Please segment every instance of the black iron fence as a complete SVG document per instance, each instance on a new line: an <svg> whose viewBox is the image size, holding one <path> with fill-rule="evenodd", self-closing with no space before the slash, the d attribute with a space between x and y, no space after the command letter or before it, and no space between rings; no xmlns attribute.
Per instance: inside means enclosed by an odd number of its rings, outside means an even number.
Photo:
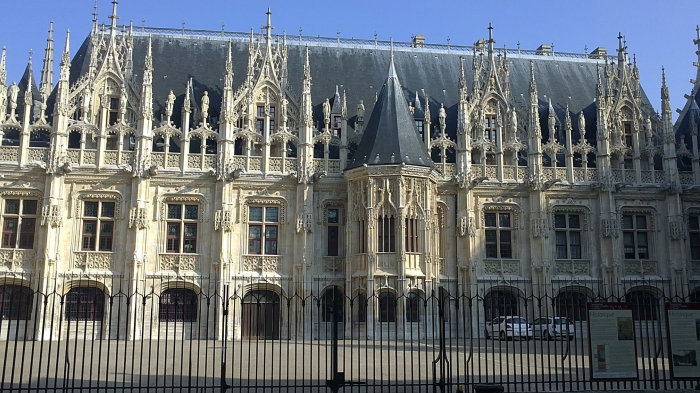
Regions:
<svg viewBox="0 0 700 393"><path fill-rule="evenodd" d="M0 276L0 391L192 391L318 391L432 391L441 392L470 391L478 384L498 384L508 391L549 391L667 389L692 388L695 383L670 379L664 302L700 301L688 286L642 282L607 285L597 281L536 286L529 283L492 282L463 286L453 282L430 287L413 284L404 292L384 285L373 291L351 287L344 281L320 281L298 285L271 278L221 282L198 277L169 277L133 280L114 276L85 276L54 279ZM636 381L594 382L591 377L586 306L588 302L631 302L633 307L639 377ZM527 321L526 335L509 325L520 320Z"/></svg>

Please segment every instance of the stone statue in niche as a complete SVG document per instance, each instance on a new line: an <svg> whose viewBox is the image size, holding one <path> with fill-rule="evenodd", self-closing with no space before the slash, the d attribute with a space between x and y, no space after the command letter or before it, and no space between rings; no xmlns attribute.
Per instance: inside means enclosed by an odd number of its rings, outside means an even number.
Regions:
<svg viewBox="0 0 700 393"><path fill-rule="evenodd" d="M323 108L324 124L328 125L330 122L330 113L331 109L330 105L329 100L327 97L323 104Z"/></svg>
<svg viewBox="0 0 700 393"><path fill-rule="evenodd" d="M357 115L356 122L360 123L364 121L365 109L363 102L361 99L357 107Z"/></svg>
<svg viewBox="0 0 700 393"><path fill-rule="evenodd" d="M442 103L441 106L439 110L439 123L441 130L444 130L446 125L445 120L446 122L446 112Z"/></svg>
<svg viewBox="0 0 700 393"><path fill-rule="evenodd" d="M578 121L579 131L581 139L585 139L585 119L583 111L581 111L579 115Z"/></svg>
<svg viewBox="0 0 700 393"><path fill-rule="evenodd" d="M288 118L288 101L284 96L281 101L281 113L283 125L286 125Z"/></svg>
<svg viewBox="0 0 700 393"><path fill-rule="evenodd" d="M209 101L208 92L204 91L201 101L202 118L205 119L208 117Z"/></svg>
<svg viewBox="0 0 700 393"><path fill-rule="evenodd" d="M517 133L517 128L518 124L517 113L515 109L512 109L511 116L511 132L514 137Z"/></svg>
<svg viewBox="0 0 700 393"><path fill-rule="evenodd" d="M127 107L128 101L128 96L126 86L123 86L121 90L119 112L121 116L125 115Z"/></svg>
<svg viewBox="0 0 700 393"><path fill-rule="evenodd" d="M91 97L91 92L89 87L85 87L82 97L82 116L84 120L87 119L87 114L90 107Z"/></svg>
<svg viewBox="0 0 700 393"><path fill-rule="evenodd" d="M172 89L170 91L166 100L165 105L165 114L167 117L171 117L173 112L174 105L175 99L176 98Z"/></svg>
<svg viewBox="0 0 700 393"><path fill-rule="evenodd" d="M8 89L8 93L10 100L10 108L12 109L16 109L17 105L17 100L19 92L19 88L14 81L11 86Z"/></svg>

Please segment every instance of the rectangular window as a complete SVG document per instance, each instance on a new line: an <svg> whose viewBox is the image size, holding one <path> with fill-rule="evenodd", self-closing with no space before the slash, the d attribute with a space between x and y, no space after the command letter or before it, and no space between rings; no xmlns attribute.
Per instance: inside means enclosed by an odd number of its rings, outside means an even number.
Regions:
<svg viewBox="0 0 700 393"><path fill-rule="evenodd" d="M279 207L268 207L250 206L248 211L249 215L248 240L248 254L257 254L278 255L278 235Z"/></svg>
<svg viewBox="0 0 700 393"><path fill-rule="evenodd" d="M639 215L625 214L622 219L623 235L623 247L625 259L650 259L647 220L647 216L642 214Z"/></svg>
<svg viewBox="0 0 700 393"><path fill-rule="evenodd" d="M484 123L484 139L491 142L495 144L497 143L497 134L496 119L495 115L486 115Z"/></svg>
<svg viewBox="0 0 700 393"><path fill-rule="evenodd" d="M115 210L115 202L85 201L83 207L82 243L81 248L84 251L104 251L111 252L113 245Z"/></svg>
<svg viewBox="0 0 700 393"><path fill-rule="evenodd" d="M332 130L333 136L337 138L340 138L341 134L342 123L341 116L335 116L333 117Z"/></svg>
<svg viewBox="0 0 700 393"><path fill-rule="evenodd" d="M408 217L405 221L405 252L418 252L418 221L415 219L408 219Z"/></svg>
<svg viewBox="0 0 700 393"><path fill-rule="evenodd" d="M339 209L327 209L327 256L339 256Z"/></svg>
<svg viewBox="0 0 700 393"><path fill-rule="evenodd" d="M700 260L700 216L696 215L689 216L688 224L689 236L691 250L691 260Z"/></svg>
<svg viewBox="0 0 700 393"><path fill-rule="evenodd" d="M579 214L555 214L554 220L556 249L556 259L581 259L581 228L580 223L581 219Z"/></svg>
<svg viewBox="0 0 700 393"><path fill-rule="evenodd" d="M264 129L265 110L264 106L257 106L256 121L256 130L257 132L262 134Z"/></svg>
<svg viewBox="0 0 700 393"><path fill-rule="evenodd" d="M415 124L418 132L421 138L421 140L424 140L424 124L422 120L415 120Z"/></svg>
<svg viewBox="0 0 700 393"><path fill-rule="evenodd" d="M378 252L395 252L395 223L393 217L383 216L378 217Z"/></svg>
<svg viewBox="0 0 700 393"><path fill-rule="evenodd" d="M2 229L3 227L2 238L2 248L34 249L35 233L35 227L37 215L37 200L7 199L5 201Z"/></svg>
<svg viewBox="0 0 700 393"><path fill-rule="evenodd" d="M166 238L166 253L197 253L198 222L199 216L199 206L186 204L167 204L167 211Z"/></svg>
<svg viewBox="0 0 700 393"><path fill-rule="evenodd" d="M632 130L631 125L629 122L625 122L623 126L624 128L624 141L626 146L631 148L633 147L632 134Z"/></svg>
<svg viewBox="0 0 700 393"><path fill-rule="evenodd" d="M513 258L512 245L512 234L511 217L510 213L484 213L485 233L485 249L487 258Z"/></svg>
<svg viewBox="0 0 700 393"><path fill-rule="evenodd" d="M359 221L358 236L358 253L366 253L366 229L365 222L366 221L363 220Z"/></svg>
<svg viewBox="0 0 700 393"><path fill-rule="evenodd" d="M119 120L119 111L120 101L119 97L111 97L110 100L109 117L108 121L110 126L116 124Z"/></svg>

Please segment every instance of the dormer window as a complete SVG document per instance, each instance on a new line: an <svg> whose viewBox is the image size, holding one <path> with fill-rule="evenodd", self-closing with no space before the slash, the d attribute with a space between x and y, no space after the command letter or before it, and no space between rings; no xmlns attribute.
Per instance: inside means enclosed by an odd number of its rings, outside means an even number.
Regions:
<svg viewBox="0 0 700 393"><path fill-rule="evenodd" d="M340 139L342 124L341 116L337 116L333 116L332 131L333 129L333 136Z"/></svg>
<svg viewBox="0 0 700 393"><path fill-rule="evenodd" d="M485 117L484 130L484 139L493 143L496 144L497 142L496 118L495 115L488 115Z"/></svg>
<svg viewBox="0 0 700 393"><path fill-rule="evenodd" d="M114 125L118 123L119 117L119 97L111 97L110 99L109 112L108 119L109 125Z"/></svg>
<svg viewBox="0 0 700 393"><path fill-rule="evenodd" d="M269 123L269 133L270 135L275 133L275 108L274 106L270 106L269 111L270 118Z"/></svg>
<svg viewBox="0 0 700 393"><path fill-rule="evenodd" d="M423 120L415 120L415 124L421 139L424 139L424 124Z"/></svg>
<svg viewBox="0 0 700 393"><path fill-rule="evenodd" d="M633 147L632 136L632 132L631 125L629 122L625 122L624 125L624 142L626 146L631 148Z"/></svg>
<svg viewBox="0 0 700 393"><path fill-rule="evenodd" d="M264 106L257 106L256 125L256 132L261 133L261 135L264 129L264 121L265 113Z"/></svg>

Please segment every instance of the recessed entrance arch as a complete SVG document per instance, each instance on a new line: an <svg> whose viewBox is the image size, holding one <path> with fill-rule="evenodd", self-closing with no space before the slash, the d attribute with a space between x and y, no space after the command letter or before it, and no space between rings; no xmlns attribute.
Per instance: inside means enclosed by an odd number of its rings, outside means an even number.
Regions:
<svg viewBox="0 0 700 393"><path fill-rule="evenodd" d="M488 292L484 298L484 312L485 320L489 321L494 318L501 316L519 316L519 297L516 289L508 287L504 287L502 288L495 288Z"/></svg>
<svg viewBox="0 0 700 393"><path fill-rule="evenodd" d="M243 338L252 339L280 339L280 298L278 294L270 290L254 290L249 292L242 300L242 334Z"/></svg>

